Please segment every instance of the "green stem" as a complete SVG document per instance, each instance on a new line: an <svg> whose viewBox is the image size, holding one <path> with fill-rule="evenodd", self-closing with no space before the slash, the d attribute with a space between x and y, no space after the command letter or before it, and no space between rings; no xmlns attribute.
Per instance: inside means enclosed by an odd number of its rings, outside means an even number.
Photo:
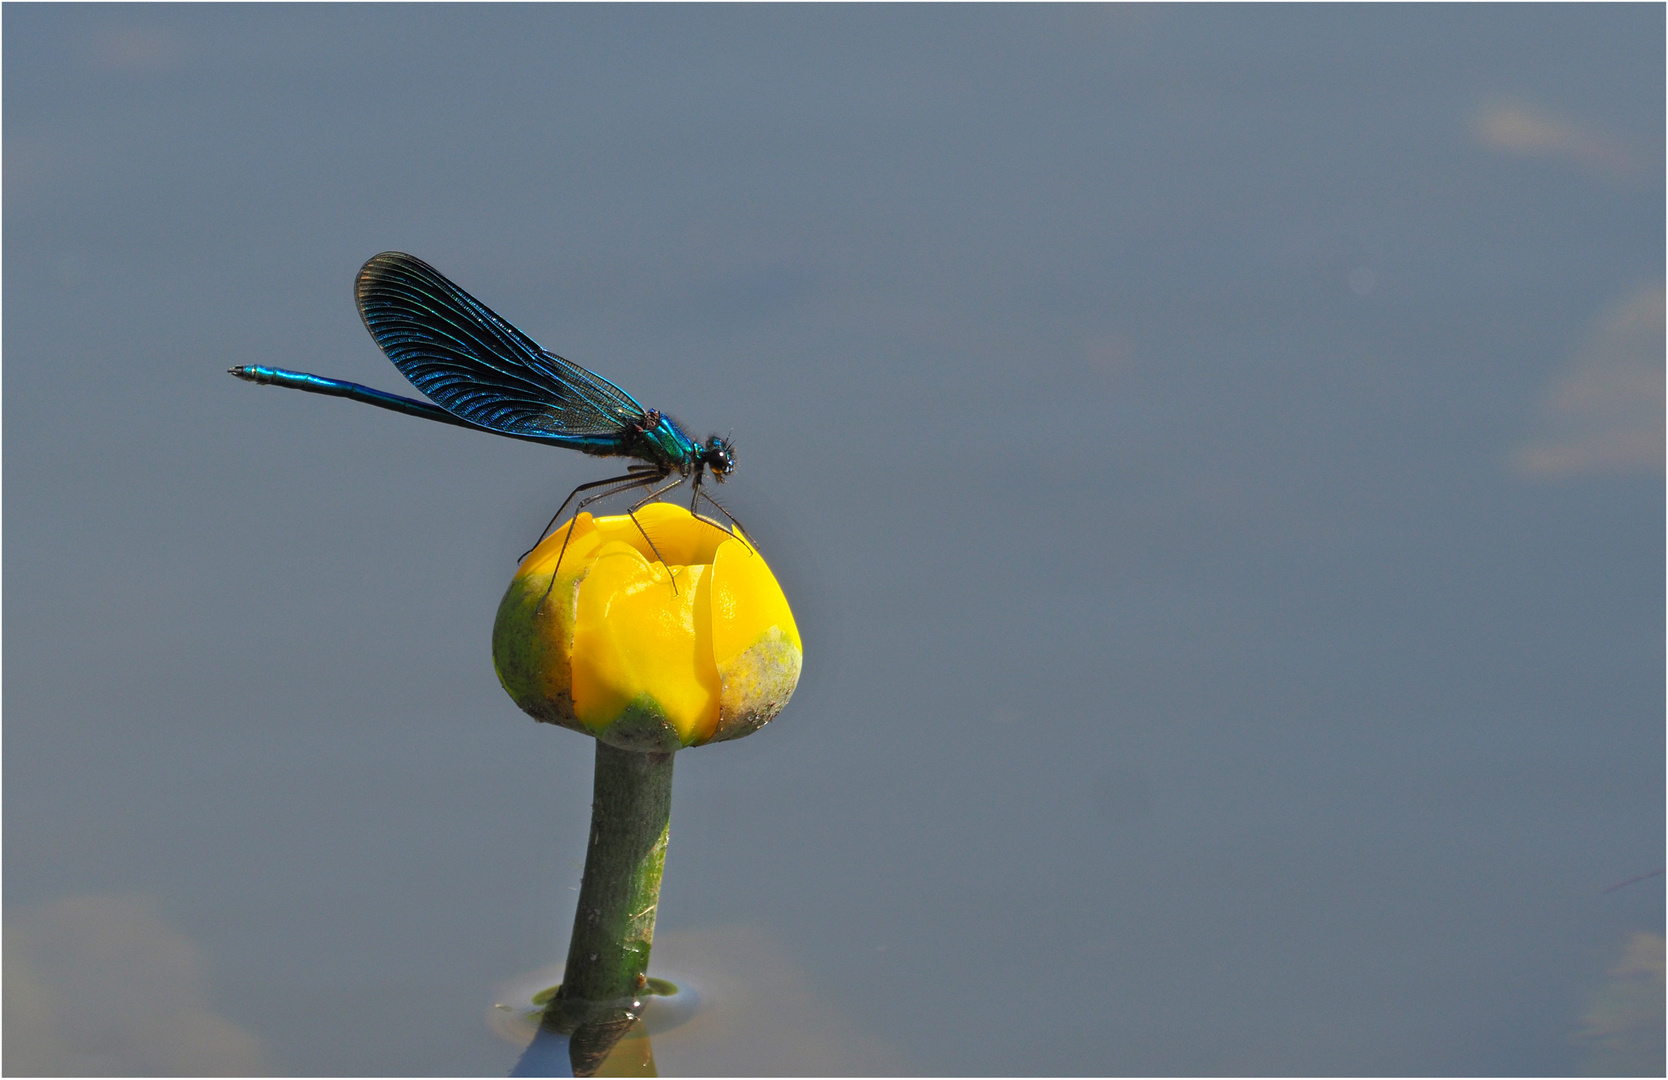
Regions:
<svg viewBox="0 0 1668 1080"><path fill-rule="evenodd" d="M668 836L673 766L673 753L641 753L619 749L597 740L593 807L590 840L563 983L551 1008L576 1019L603 1004L636 997L644 991Z"/></svg>

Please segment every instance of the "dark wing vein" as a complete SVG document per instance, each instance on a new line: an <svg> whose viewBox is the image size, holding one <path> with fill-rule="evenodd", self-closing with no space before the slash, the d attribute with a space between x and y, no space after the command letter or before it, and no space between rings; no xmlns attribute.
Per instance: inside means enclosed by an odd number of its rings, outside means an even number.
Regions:
<svg viewBox="0 0 1668 1080"><path fill-rule="evenodd" d="M644 417L644 410L633 398L607 380L540 348L534 341L420 259L398 252L386 252L370 259L359 272L355 289L357 305L368 331L399 370L421 392L449 412L479 426L507 433L539 436L589 438L613 436Z"/></svg>

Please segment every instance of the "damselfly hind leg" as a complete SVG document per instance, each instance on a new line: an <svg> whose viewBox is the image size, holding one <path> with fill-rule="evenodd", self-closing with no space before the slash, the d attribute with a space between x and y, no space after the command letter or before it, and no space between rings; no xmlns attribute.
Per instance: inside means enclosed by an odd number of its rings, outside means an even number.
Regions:
<svg viewBox="0 0 1668 1080"><path fill-rule="evenodd" d="M624 484L619 490L628 490L633 486L652 484L662 478L665 473L648 466L631 466L626 475L581 484L573 489L541 531L533 546L521 555L517 563L524 561L549 533L573 498L582 491L632 480L637 483ZM588 498L576 509L576 513L595 499ZM600 498L612 493L603 493Z"/></svg>
<svg viewBox="0 0 1668 1080"><path fill-rule="evenodd" d="M535 609L535 614L542 612L542 606L552 590L578 515L589 505L599 500L636 487L649 486L664 477L665 473L636 469L628 474L580 485L566 498L540 537L540 542L568 504L582 491L600 487L607 489L585 497L575 507L574 519L570 522L546 589Z"/></svg>

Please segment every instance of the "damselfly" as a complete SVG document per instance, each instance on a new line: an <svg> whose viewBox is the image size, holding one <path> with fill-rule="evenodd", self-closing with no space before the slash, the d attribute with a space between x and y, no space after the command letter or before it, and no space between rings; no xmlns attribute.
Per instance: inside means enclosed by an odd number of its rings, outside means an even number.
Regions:
<svg viewBox="0 0 1668 1080"><path fill-rule="evenodd" d="M545 349L422 260L401 252L385 252L370 259L360 270L354 287L357 306L370 335L404 376L433 403L398 396L346 381L266 366L234 366L229 373L247 381L348 398L401 413L509 437L577 450L588 455L636 459L624 474L578 485L563 502L538 536L541 542L577 496L576 514L602 498L639 488L647 493L626 510L636 520L635 511L687 480L691 483L691 512L704 499L740 529L740 523L702 487L706 473L723 483L735 467L732 441L715 435L698 444L662 411L645 408L612 382ZM645 531L650 550L661 557Z"/></svg>

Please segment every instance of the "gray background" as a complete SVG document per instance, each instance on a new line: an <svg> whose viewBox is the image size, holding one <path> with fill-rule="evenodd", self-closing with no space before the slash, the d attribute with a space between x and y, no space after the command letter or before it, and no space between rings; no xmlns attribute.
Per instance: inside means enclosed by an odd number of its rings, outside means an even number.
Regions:
<svg viewBox="0 0 1668 1080"><path fill-rule="evenodd" d="M725 491L776 567L804 628L806 673L789 711L757 737L681 755L656 967L701 987L704 1012L655 1043L664 1072L1548 1073L1661 1068L1663 879L1601 890L1663 865L1663 9L1659 6L1329 8L7 7L3 10L6 1071L500 1073L517 1053L485 1020L500 987L562 956L584 849L591 745L520 715L494 681L487 634L515 561L561 496L606 463L231 379L228 364L277 364L410 392L358 323L349 288L360 263L385 248L420 254L538 339L705 433L735 433L740 469Z"/></svg>

